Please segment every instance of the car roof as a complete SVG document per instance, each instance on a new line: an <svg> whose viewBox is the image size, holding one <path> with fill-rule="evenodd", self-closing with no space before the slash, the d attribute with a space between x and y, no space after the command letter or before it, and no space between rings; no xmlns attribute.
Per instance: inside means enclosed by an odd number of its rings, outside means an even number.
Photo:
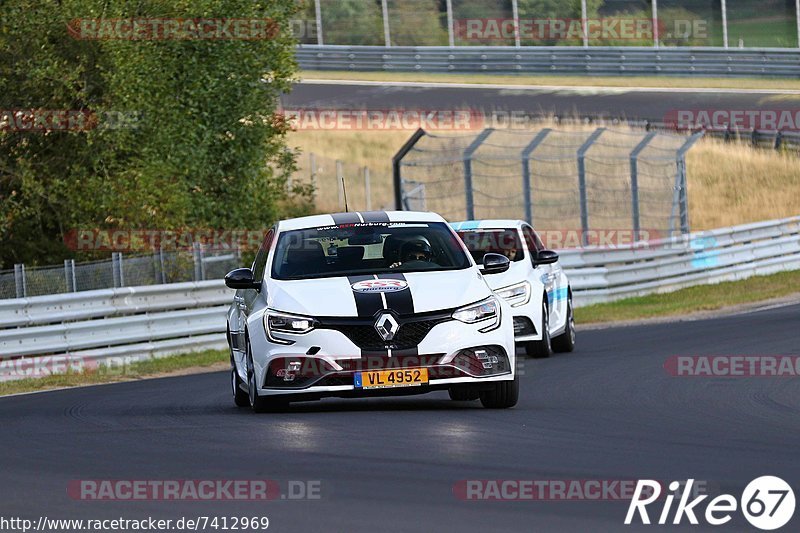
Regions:
<svg viewBox="0 0 800 533"><path fill-rule="evenodd" d="M331 226L342 224L353 223L386 222L388 217L388 222L435 222L446 223L443 217L435 213L427 212L401 211L373 211L369 212L358 212L323 214L285 220L280 222L278 226L278 231L286 231Z"/></svg>
<svg viewBox="0 0 800 533"><path fill-rule="evenodd" d="M521 220L505 219L494 219L492 220L475 220L458 222L454 222L449 225L456 231L466 231L486 229L517 229L528 225L527 222Z"/></svg>

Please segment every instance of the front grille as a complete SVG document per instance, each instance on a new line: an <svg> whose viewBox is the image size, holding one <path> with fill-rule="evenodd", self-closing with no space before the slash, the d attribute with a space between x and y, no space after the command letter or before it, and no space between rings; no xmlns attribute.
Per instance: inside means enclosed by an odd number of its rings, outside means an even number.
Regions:
<svg viewBox="0 0 800 533"><path fill-rule="evenodd" d="M450 314L437 314L425 316L397 317L399 328L393 339L386 341L381 338L374 326L376 318L366 320L362 319L320 319L318 328L335 330L342 333L356 345L363 350L372 351L378 351L390 349L395 350L403 350L418 347L434 326L452 319Z"/></svg>

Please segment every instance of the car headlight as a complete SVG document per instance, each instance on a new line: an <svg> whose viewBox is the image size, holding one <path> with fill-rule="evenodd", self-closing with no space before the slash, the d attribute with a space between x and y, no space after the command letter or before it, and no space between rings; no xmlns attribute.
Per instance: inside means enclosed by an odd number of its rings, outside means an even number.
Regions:
<svg viewBox="0 0 800 533"><path fill-rule="evenodd" d="M487 332L495 329L499 327L501 316L499 302L493 295L483 301L461 308L453 312L452 318L467 324L473 324L483 322L487 322L486 326L478 331L483 332Z"/></svg>
<svg viewBox="0 0 800 533"><path fill-rule="evenodd" d="M526 304L530 301L531 290L531 286L529 282L525 281L520 283L499 289L495 291L497 295L510 303L513 307L517 307Z"/></svg>
<svg viewBox="0 0 800 533"><path fill-rule="evenodd" d="M264 326L268 339L272 342L280 344L291 344L295 341L274 336L273 333L296 335L301 335L309 332L314 329L314 321L312 318L271 311L267 311L264 316Z"/></svg>

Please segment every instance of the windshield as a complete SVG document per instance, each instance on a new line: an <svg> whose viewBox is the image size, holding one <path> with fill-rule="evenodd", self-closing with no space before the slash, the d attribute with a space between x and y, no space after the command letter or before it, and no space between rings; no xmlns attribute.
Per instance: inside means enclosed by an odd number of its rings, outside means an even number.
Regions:
<svg viewBox="0 0 800 533"><path fill-rule="evenodd" d="M524 259L524 255L520 238L517 229L482 229L478 230L459 231L458 234L464 242L477 264L482 264L484 255L488 253L494 253L504 255L511 261L520 261Z"/></svg>
<svg viewBox="0 0 800 533"><path fill-rule="evenodd" d="M279 236L272 267L272 277L281 280L290 280L394 272L443 271L468 268L471 264L461 245L445 223L366 223L337 225L284 232Z"/></svg>

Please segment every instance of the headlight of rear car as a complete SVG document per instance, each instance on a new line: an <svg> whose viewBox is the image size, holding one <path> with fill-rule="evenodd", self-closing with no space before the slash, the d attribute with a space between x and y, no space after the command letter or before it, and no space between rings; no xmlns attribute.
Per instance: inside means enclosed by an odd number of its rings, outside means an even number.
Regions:
<svg viewBox="0 0 800 533"><path fill-rule="evenodd" d="M483 322L487 322L486 326L478 330L481 332L487 332L495 329L499 327L501 316L499 302L493 295L483 301L461 308L453 312L452 317L456 320L469 324L473 324Z"/></svg>
<svg viewBox="0 0 800 533"><path fill-rule="evenodd" d="M294 341L274 336L275 333L282 334L299 335L307 333L314 329L314 321L312 318L271 311L267 311L264 316L264 325L267 336L270 341L279 344L292 344Z"/></svg>
<svg viewBox="0 0 800 533"><path fill-rule="evenodd" d="M530 301L531 286L529 282L525 281L525 282L520 283L496 290L495 293L500 297L509 302L513 307L517 307L526 304Z"/></svg>

